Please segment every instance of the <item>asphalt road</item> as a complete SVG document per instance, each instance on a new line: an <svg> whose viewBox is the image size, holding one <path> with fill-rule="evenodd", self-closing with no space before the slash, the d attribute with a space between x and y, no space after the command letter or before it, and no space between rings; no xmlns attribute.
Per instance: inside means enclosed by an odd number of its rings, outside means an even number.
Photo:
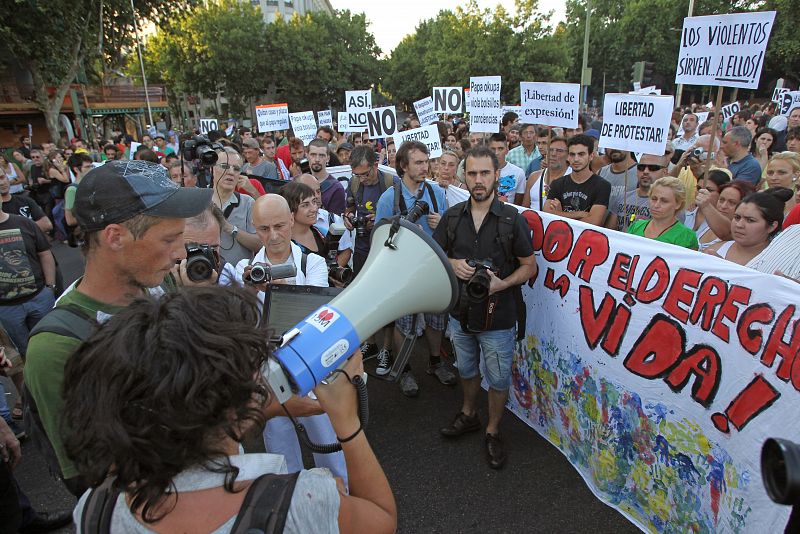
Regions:
<svg viewBox="0 0 800 534"><path fill-rule="evenodd" d="M639 531L620 514L594 497L581 477L557 449L508 411L501 428L509 453L507 465L500 471L490 470L484 458L482 433L473 433L456 440L444 440L437 430L448 423L460 409L461 395L459 387L442 386L432 377L424 374L424 357L417 353L412 360L420 386L420 396L414 399L404 397L396 384L369 379L370 419L367 434L392 486L399 510L399 533L539 533L604 532L622 533ZM37 510L65 509L74 506L75 499L50 477L40 456L30 442L23 442L23 462L15 472L19 482ZM69 283L82 272L82 260L76 250L58 244L54 250ZM486 403L484 394L480 414L486 421ZM75 531L67 528L56 532L66 533Z"/></svg>

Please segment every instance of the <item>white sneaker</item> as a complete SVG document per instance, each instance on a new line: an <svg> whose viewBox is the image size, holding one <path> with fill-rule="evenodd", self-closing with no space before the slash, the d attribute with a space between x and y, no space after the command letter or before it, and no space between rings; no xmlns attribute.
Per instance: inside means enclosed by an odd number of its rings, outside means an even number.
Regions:
<svg viewBox="0 0 800 534"><path fill-rule="evenodd" d="M392 365L392 359L391 352L385 349L381 349L377 356L378 366L377 364L376 373L378 376L382 376L386 375L390 372Z"/></svg>

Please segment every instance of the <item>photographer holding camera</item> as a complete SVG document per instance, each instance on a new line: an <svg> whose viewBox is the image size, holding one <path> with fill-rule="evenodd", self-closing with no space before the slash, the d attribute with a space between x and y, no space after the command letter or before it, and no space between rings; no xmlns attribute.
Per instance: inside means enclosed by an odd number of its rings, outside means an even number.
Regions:
<svg viewBox="0 0 800 534"><path fill-rule="evenodd" d="M489 384L489 415L485 441L487 460L491 468L500 469L507 457L498 431L511 381L511 368L516 340L524 335L524 306L520 286L537 272L530 230L525 220L513 206L502 203L497 197L499 162L494 152L482 145L468 151L465 161L465 179L470 195L469 200L448 209L432 236L446 253L462 285L459 308L451 313L452 338L464 395L462 409L453 422L440 430L442 436L453 437L479 430L481 425L477 413L477 401L481 380L479 365L481 352L485 361L486 377Z"/></svg>

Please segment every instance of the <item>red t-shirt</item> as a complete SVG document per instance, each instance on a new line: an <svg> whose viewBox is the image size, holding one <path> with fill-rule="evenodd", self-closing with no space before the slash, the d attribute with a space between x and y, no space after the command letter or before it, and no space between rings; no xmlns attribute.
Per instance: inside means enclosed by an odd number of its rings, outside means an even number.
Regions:
<svg viewBox="0 0 800 534"><path fill-rule="evenodd" d="M287 169L291 168L292 162L290 149L289 144L281 146L276 149L276 159L281 159L284 163Z"/></svg>
<svg viewBox="0 0 800 534"><path fill-rule="evenodd" d="M784 219L783 228L784 230L793 225L800 223L800 204L796 205Z"/></svg>

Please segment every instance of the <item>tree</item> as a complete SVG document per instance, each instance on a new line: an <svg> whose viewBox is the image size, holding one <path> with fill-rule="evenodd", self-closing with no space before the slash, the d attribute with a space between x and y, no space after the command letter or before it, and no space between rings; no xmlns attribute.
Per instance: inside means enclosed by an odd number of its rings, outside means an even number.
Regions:
<svg viewBox="0 0 800 534"><path fill-rule="evenodd" d="M65 96L79 69L96 57L110 57L129 47L133 38L131 30L133 18L130 0L11 0L12 5L4 9L7 15L0 23L0 40L8 51L3 61L11 64L30 77L33 84L33 98L39 110L43 112L52 141L58 141L58 116ZM136 6L138 18L159 25L167 18L181 12L199 0L181 0L170 2L159 0L137 0ZM108 35L114 35L110 42L102 38Z"/></svg>
<svg viewBox="0 0 800 534"><path fill-rule="evenodd" d="M218 90L224 89L231 115L244 114L247 108L247 100L261 93L265 85L265 70L269 70L266 51L262 37L266 32L266 24L262 21L260 9L250 4L233 0L217 0L178 17L148 40L145 53L148 78L164 82L173 94L184 92L202 94L209 97L216 96Z"/></svg>
<svg viewBox="0 0 800 534"><path fill-rule="evenodd" d="M792 81L796 88L800 82L800 43L795 32L800 25L800 0L767 0L760 10L767 11L773 10L777 11L775 22L766 54L766 73L761 75L763 81L784 78ZM769 89L771 93L771 85Z"/></svg>

